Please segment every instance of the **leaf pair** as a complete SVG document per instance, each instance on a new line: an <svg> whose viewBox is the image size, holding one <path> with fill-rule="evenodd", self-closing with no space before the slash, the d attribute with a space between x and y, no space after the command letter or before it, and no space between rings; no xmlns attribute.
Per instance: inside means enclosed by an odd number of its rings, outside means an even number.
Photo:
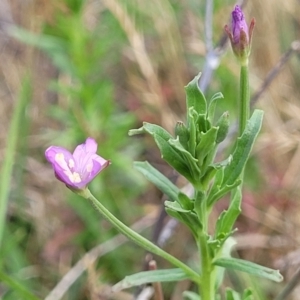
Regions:
<svg viewBox="0 0 300 300"><path fill-rule="evenodd" d="M112 290L116 292L124 289L148 283L159 282L167 282L180 281L189 278L181 269L175 269L156 270L141 272L137 273L126 277L120 282L113 286ZM281 282L283 278L279 271L264 267L254 263L245 260L233 258L220 258L214 261L214 265L237 271L240 271L263 278L269 279L277 282ZM226 293L227 300L249 300L252 298L248 298L253 294L248 289L244 294L242 298L235 291L228 289Z"/></svg>

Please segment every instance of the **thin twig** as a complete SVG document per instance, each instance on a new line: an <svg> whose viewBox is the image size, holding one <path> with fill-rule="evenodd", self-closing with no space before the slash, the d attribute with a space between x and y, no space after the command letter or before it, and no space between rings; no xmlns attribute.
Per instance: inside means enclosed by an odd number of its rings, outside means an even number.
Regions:
<svg viewBox="0 0 300 300"><path fill-rule="evenodd" d="M291 293L300 282L300 267L296 272L293 277L287 284L282 291L275 299L276 300L286 300L288 295L292 294Z"/></svg>
<svg viewBox="0 0 300 300"><path fill-rule="evenodd" d="M45 299L46 300L57 300L61 299L71 286L83 273L87 269L88 265L93 264L97 259L115 249L123 244L129 240L122 234L118 234L113 238L95 247L88 252L67 272L60 281L53 289ZM140 232L154 224L156 212L153 212L133 224L131 228L137 232Z"/></svg>
<svg viewBox="0 0 300 300"><path fill-rule="evenodd" d="M300 51L300 41L298 40L293 42L292 41L291 47L283 54L278 62L271 70L264 81L261 86L256 93L252 96L251 101L251 106L255 105L255 104L264 92L270 85L271 83L283 68L285 65L289 60L293 54Z"/></svg>
<svg viewBox="0 0 300 300"><path fill-rule="evenodd" d="M164 300L163 292L162 291L162 287L160 282L153 282L152 285L154 289L154 299L157 300ZM157 265L155 260L151 260L149 263L149 270L157 270Z"/></svg>
<svg viewBox="0 0 300 300"><path fill-rule="evenodd" d="M213 0L206 0L206 5L205 24L205 32L206 50L209 52L213 50L213 29L212 31L213 23Z"/></svg>

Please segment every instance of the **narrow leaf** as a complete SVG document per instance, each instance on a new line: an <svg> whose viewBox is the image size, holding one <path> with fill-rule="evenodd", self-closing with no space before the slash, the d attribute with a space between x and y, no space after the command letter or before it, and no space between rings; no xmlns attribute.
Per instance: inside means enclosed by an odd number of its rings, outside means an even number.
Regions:
<svg viewBox="0 0 300 300"><path fill-rule="evenodd" d="M205 97L201 90L199 88L198 82L200 78L201 74L200 72L185 88L187 100L187 104L188 108L194 107L194 108L198 114L206 114L207 108L207 102Z"/></svg>
<svg viewBox="0 0 300 300"><path fill-rule="evenodd" d="M238 138L237 145L233 154L232 160L230 164L225 168L224 176L223 185L231 185L237 180L241 173L248 159L253 146L255 140L260 130L262 123L263 115L263 111L259 110L255 110L253 114L247 123L245 130L242 135L242 136Z"/></svg>
<svg viewBox="0 0 300 300"><path fill-rule="evenodd" d="M166 207L172 210L178 212L187 213L191 210L185 209L177 202L169 201L165 201L164 203L165 207Z"/></svg>
<svg viewBox="0 0 300 300"><path fill-rule="evenodd" d="M180 205L184 208L188 210L192 210L194 207L194 201L187 196L187 195L182 192L179 192L178 197L178 201Z"/></svg>
<svg viewBox="0 0 300 300"><path fill-rule="evenodd" d="M170 145L174 147L181 154L193 177L194 178L199 178L200 176L200 170L197 164L198 160L192 156L190 152L189 152L183 147L179 141L179 138L175 139L171 139L168 141Z"/></svg>
<svg viewBox="0 0 300 300"><path fill-rule="evenodd" d="M201 300L200 296L194 292L188 291L184 291L183 293L183 297L184 299L193 300Z"/></svg>
<svg viewBox="0 0 300 300"><path fill-rule="evenodd" d="M189 152L193 155L191 156L195 156L195 152L197 140L196 122L197 114L193 107L190 107L188 111L188 129L189 133L188 148Z"/></svg>
<svg viewBox="0 0 300 300"><path fill-rule="evenodd" d="M226 291L226 300L241 300L241 298L239 294L240 293L238 293L235 291L229 288Z"/></svg>
<svg viewBox="0 0 300 300"><path fill-rule="evenodd" d="M232 232L232 228L237 218L241 212L241 204L242 196L241 189L242 188L238 187L231 193L233 193L230 204L228 210L223 211L217 221L216 228L216 237L221 236L225 236Z"/></svg>
<svg viewBox="0 0 300 300"><path fill-rule="evenodd" d="M231 269L244 272L260 277L272 280L276 282L281 282L283 279L282 275L280 274L279 270L276 270L265 267L245 260L234 258L220 258L215 261L214 262L214 266L215 265L229 269Z"/></svg>
<svg viewBox="0 0 300 300"><path fill-rule="evenodd" d="M210 122L207 118L207 115L205 114L197 114L197 117L195 118L196 122L196 127L198 132L204 132L208 131L211 127L211 123Z"/></svg>
<svg viewBox="0 0 300 300"><path fill-rule="evenodd" d="M208 119L212 122L213 122L217 100L222 99L224 98L223 94L221 92L217 92L219 93L214 94L210 100L209 102L208 109Z"/></svg>
<svg viewBox="0 0 300 300"><path fill-rule="evenodd" d="M225 195L236 187L237 187L243 182L241 181L243 180L239 179L231 185L227 185L214 194L210 195L207 202L208 203L208 207L211 207L213 204L214 203L220 199Z"/></svg>
<svg viewBox="0 0 300 300"><path fill-rule="evenodd" d="M162 158L170 165L179 173L188 179L188 180L193 182L193 179L187 165L179 151L175 148L173 147L164 139L161 136L154 134L154 138L156 143L160 150Z"/></svg>
<svg viewBox="0 0 300 300"><path fill-rule="evenodd" d="M161 137L165 140L167 141L172 138L173 138L171 134L163 128L162 127L158 125L145 122L144 122L142 127L138 129L134 129L130 130L128 134L131 136L139 134L146 132L153 136L155 134Z"/></svg>
<svg viewBox="0 0 300 300"><path fill-rule="evenodd" d="M156 169L151 165L147 162L143 162L134 162L134 167L139 171L151 182L160 190L169 197L169 199L173 201L177 201L177 198L180 191L172 182Z"/></svg>
<svg viewBox="0 0 300 300"><path fill-rule="evenodd" d="M202 131L200 134L200 141L196 148L196 156L198 160L198 164L201 166L205 157L206 157L211 150L212 152L215 146L215 142L218 130L218 128L214 127L213 127L204 133Z"/></svg>
<svg viewBox="0 0 300 300"><path fill-rule="evenodd" d="M178 220L190 228L194 236L197 237L197 235L199 231L202 227L202 225L199 220L197 216L194 212L190 211L183 212L178 210L176 210L170 207L166 206L165 209L168 215ZM165 203L166 204L167 200Z"/></svg>
<svg viewBox="0 0 300 300"><path fill-rule="evenodd" d="M180 269L166 269L164 270L157 270L141 272L128 276L127 276L121 281L112 287L112 292L117 292L121 290L135 286L137 286L148 283L159 282L171 282L184 280L189 278L187 274Z"/></svg>
<svg viewBox="0 0 300 300"><path fill-rule="evenodd" d="M248 289L244 291L243 295L242 300L254 300L254 296L252 290L250 289Z"/></svg>

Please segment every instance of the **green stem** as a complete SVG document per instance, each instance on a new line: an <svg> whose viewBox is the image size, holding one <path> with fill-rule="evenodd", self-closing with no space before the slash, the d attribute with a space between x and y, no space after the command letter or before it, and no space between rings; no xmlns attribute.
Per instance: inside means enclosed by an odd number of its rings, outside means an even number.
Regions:
<svg viewBox="0 0 300 300"><path fill-rule="evenodd" d="M189 276L191 280L198 284L200 283L200 277L196 272L176 258L163 250L145 238L128 227L119 220L111 213L92 195L88 188L84 190L75 190L73 191L91 202L95 209L123 234L131 240L146 250L163 258L170 262L172 265L176 266L181 269Z"/></svg>
<svg viewBox="0 0 300 300"><path fill-rule="evenodd" d="M246 126L246 124L249 118L250 112L250 99L249 80L249 76L248 65L247 64L241 66L240 75L240 115L239 132L239 136L241 136Z"/></svg>
<svg viewBox="0 0 300 300"><path fill-rule="evenodd" d="M203 192L199 191L198 192L195 187L195 206L198 216L199 220L201 220L202 225L202 229L198 231L197 239L197 243L200 257L201 267L201 278L199 288L199 292L201 296L201 300L214 300L214 293L215 279L213 275L214 268L211 257L209 251L209 247L207 238L208 234L207 235L208 229L208 220L209 212L207 206L207 200L206 195L203 195Z"/></svg>
<svg viewBox="0 0 300 300"><path fill-rule="evenodd" d="M214 266L212 265L212 261L209 252L207 240L206 236L203 232L199 235L198 240L201 259L201 283L200 290L201 300L214 300L215 290L214 292L215 281L214 283L213 270Z"/></svg>

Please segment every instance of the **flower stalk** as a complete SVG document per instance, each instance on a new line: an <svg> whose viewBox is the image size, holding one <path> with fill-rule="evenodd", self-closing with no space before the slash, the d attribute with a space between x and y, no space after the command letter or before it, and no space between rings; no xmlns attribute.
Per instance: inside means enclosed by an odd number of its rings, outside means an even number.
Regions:
<svg viewBox="0 0 300 300"><path fill-rule="evenodd" d="M115 217L110 211L106 209L104 205L95 198L88 188L80 190L74 190L74 192L81 196L89 201L98 212L104 217L118 230L128 238L132 241L140 246L146 250L163 258L170 262L173 265L181 269L189 276L191 280L198 284L200 283L200 279L198 274L193 270L185 264L173 256L163 250L159 247L148 240L127 226Z"/></svg>
<svg viewBox="0 0 300 300"><path fill-rule="evenodd" d="M243 66L242 64L240 71L240 111L239 115L240 119L239 124L239 136L241 136L245 130L246 124L250 116L250 99L249 78L249 72L248 67L247 65Z"/></svg>
<svg viewBox="0 0 300 300"><path fill-rule="evenodd" d="M255 25L255 21L256 20L252 19L248 27L243 11L237 4L232 12L232 17L231 28L229 28L227 24L224 28L230 40L233 51L241 66L240 75L240 110L239 117L240 115L239 130L239 136L241 136L246 126L247 121L250 115L250 102L249 81L248 66L251 49L252 38L253 30Z"/></svg>

